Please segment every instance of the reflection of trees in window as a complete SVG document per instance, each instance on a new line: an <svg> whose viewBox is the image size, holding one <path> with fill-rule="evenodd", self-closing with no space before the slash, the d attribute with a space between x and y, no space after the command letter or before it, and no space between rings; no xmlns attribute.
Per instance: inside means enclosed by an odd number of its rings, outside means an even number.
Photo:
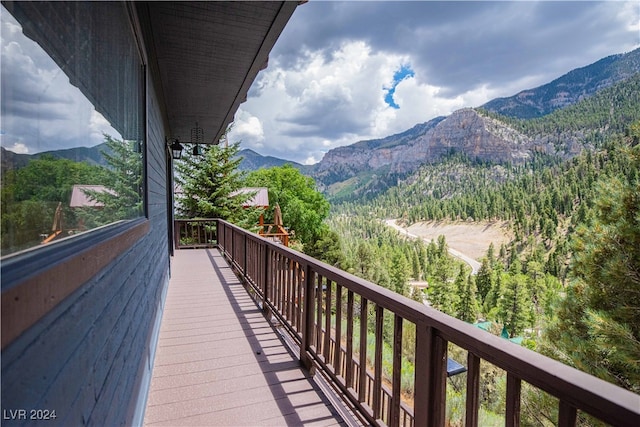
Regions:
<svg viewBox="0 0 640 427"><path fill-rule="evenodd" d="M41 22L38 26L31 25L2 43L17 43L21 48L7 65L17 66L28 60L31 74L7 73L3 64L3 77L9 78L3 88L3 144L21 146L31 154L27 163L13 162L2 156L2 192L1 239L2 255L29 248L99 226L143 215L142 179L142 156L137 148L145 139L145 69L130 19L132 5L115 2L102 2L98 4L83 2L67 2L64 7L44 2L9 2L3 5L2 20L21 27L23 23ZM95 144L94 136L102 131L117 136L113 138L105 135L106 146L101 159L97 149L84 147ZM69 206L73 187L86 189L81 198L82 203ZM23 101L33 106L33 114L18 114ZM97 167L93 162L106 160L108 167ZM55 85L49 79L51 75L67 77L57 79ZM52 148L51 155L37 153ZM55 117L55 127L47 118ZM49 98L41 96L49 89Z"/></svg>
<svg viewBox="0 0 640 427"><path fill-rule="evenodd" d="M38 245L42 239L51 235L56 227L56 210L60 204L59 214L62 218L63 229L72 229L77 222L76 214L69 206L72 186L77 183L100 184L104 180L105 169L82 162L77 162L67 159L56 158L50 155L45 155L37 159L33 159L23 168L7 171L3 178L1 194L1 227L2 253L5 254ZM69 234L64 232L60 237Z"/></svg>
<svg viewBox="0 0 640 427"><path fill-rule="evenodd" d="M79 215L87 228L92 228L116 221L136 218L143 214L142 193L142 154L138 152L138 141L117 140L105 134L105 142L108 149L101 152L109 166L104 172L104 178L101 183L107 191L84 190L85 194L92 200L96 202L94 207L86 207L80 208Z"/></svg>
<svg viewBox="0 0 640 427"><path fill-rule="evenodd" d="M47 155L31 160L25 167L7 171L3 177L1 193L1 238L3 255L38 245L44 241L48 242L109 223L138 217L143 214L142 193L142 156L137 149L137 142L123 141L105 135L106 149L101 152L110 167L103 167ZM87 200L92 202L79 207L71 206L72 190L74 186L82 188ZM99 191L86 188L101 188Z"/></svg>

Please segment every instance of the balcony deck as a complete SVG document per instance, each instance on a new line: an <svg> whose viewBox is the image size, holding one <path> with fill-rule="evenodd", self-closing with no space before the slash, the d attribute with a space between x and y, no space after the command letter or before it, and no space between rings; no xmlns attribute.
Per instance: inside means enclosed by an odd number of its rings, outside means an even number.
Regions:
<svg viewBox="0 0 640 427"><path fill-rule="evenodd" d="M245 426L270 425L303 425L328 426L345 424L314 381L302 369L299 361L284 344L278 333L265 318L217 249L176 250L172 266L172 274L166 299L144 422L147 426L176 425L241 425Z"/></svg>

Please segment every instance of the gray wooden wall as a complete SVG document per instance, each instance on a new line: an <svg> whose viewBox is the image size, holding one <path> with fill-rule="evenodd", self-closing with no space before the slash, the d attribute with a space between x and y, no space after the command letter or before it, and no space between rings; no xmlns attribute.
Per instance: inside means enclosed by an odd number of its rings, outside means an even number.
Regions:
<svg viewBox="0 0 640 427"><path fill-rule="evenodd" d="M2 410L9 416L9 410L36 410L56 410L56 418L42 425L55 426L97 425L102 426L130 425L140 421L146 397L146 384L149 380L152 361L154 329L158 324L169 273L169 250L168 245L165 140L161 111L153 91L149 90L148 109L147 186L149 233L72 294L2 351ZM30 420L3 420L2 425L32 425L37 423Z"/></svg>

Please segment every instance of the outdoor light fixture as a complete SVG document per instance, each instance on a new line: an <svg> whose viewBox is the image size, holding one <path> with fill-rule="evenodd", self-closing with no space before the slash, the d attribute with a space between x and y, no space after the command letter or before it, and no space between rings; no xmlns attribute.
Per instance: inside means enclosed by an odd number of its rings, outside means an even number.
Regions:
<svg viewBox="0 0 640 427"><path fill-rule="evenodd" d="M177 139L174 139L171 145L170 144L170 148L172 152L172 158L175 159L180 159L182 154L183 147Z"/></svg>
<svg viewBox="0 0 640 427"><path fill-rule="evenodd" d="M203 150L200 144L204 143L203 137L204 135L203 129L199 127L196 121L196 127L191 129L191 141L183 141L183 143L188 144L195 144L191 153L195 156L199 156L203 155ZM171 141L169 147L171 150L173 159L181 159L182 154L183 146L177 138L172 140L167 139L167 145Z"/></svg>

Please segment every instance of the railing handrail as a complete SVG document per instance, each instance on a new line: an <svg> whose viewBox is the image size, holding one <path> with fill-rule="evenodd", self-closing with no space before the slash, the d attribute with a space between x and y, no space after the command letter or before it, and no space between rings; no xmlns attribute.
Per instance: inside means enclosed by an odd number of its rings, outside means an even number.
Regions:
<svg viewBox="0 0 640 427"><path fill-rule="evenodd" d="M640 419L640 396L629 391L501 338L384 288L298 252L274 243L225 221L218 221L219 237L227 229L242 236L245 241L244 256L246 261L246 242L250 241L263 246L272 253L279 254L300 265L307 271L312 271L406 320L415 324L417 328L426 328L433 331L435 336L460 347L503 370L518 379L518 399L519 395L519 381L522 380L560 399L562 404L567 404L574 408L588 413L606 422L616 425L626 425ZM218 238L218 245L234 264L241 262L232 255L231 242L225 242L226 238ZM431 378L432 373L426 372L424 378Z"/></svg>

